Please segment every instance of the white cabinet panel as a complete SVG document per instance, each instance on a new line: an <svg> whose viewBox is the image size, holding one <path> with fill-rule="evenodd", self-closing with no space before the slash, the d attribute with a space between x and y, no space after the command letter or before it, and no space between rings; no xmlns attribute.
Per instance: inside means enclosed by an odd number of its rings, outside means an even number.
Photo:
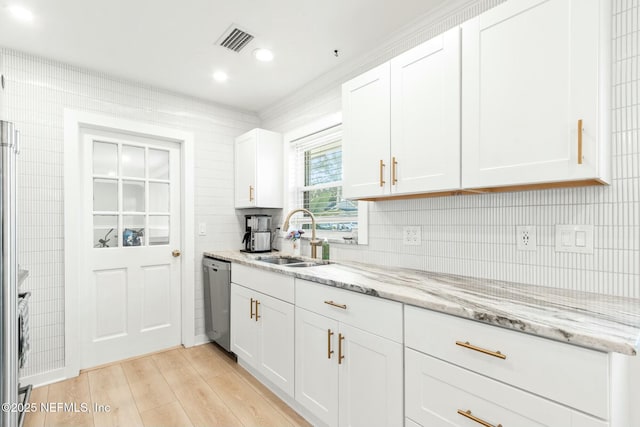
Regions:
<svg viewBox="0 0 640 427"><path fill-rule="evenodd" d="M260 329L259 334L259 357L260 371L272 382L293 397L294 392L294 309L293 305L265 295L259 295L258 300L258 312L259 318L257 323Z"/></svg>
<svg viewBox="0 0 640 427"><path fill-rule="evenodd" d="M424 426L448 426L465 427L479 424L458 412L459 411L478 418L492 425L527 427L571 427L571 410L565 407L442 361L407 348L405 354L406 369L405 381L406 416L417 421Z"/></svg>
<svg viewBox="0 0 640 427"><path fill-rule="evenodd" d="M339 394L340 398L339 411L340 426L358 427L383 426L396 426L401 424L403 417L403 352L402 345L354 327L341 324L338 340L343 339L341 350L342 359L339 368Z"/></svg>
<svg viewBox="0 0 640 427"><path fill-rule="evenodd" d="M391 163L392 175L395 167L395 176L391 177L391 193L396 194L405 194L456 189L460 189L460 29L457 27L391 60Z"/></svg>
<svg viewBox="0 0 640 427"><path fill-rule="evenodd" d="M506 2L463 24L462 33L462 187L471 188L595 179L607 181L607 164L601 150L608 140L608 72L607 43L609 14L601 16L604 0L528 0ZM581 149L579 145L579 131L582 135ZM581 132L577 125L582 120Z"/></svg>
<svg viewBox="0 0 640 427"><path fill-rule="evenodd" d="M283 146L282 136L278 133L256 128L238 137L235 146L235 208L246 208L259 207L266 208L282 208L283 202Z"/></svg>
<svg viewBox="0 0 640 427"><path fill-rule="evenodd" d="M293 397L294 389L294 309L293 305L232 282L231 287L231 350L245 363L254 368L273 384Z"/></svg>
<svg viewBox="0 0 640 427"><path fill-rule="evenodd" d="M295 394L296 400L320 420L330 426L336 426L338 422L338 369L337 356L338 321L296 307L295 314L295 346L296 350L295 363Z"/></svg>
<svg viewBox="0 0 640 427"><path fill-rule="evenodd" d="M389 192L390 100L389 63L385 63L345 83L342 88L343 140L343 195L347 198L377 197Z"/></svg>
<svg viewBox="0 0 640 427"><path fill-rule="evenodd" d="M609 417L608 391L609 371L608 354L558 342L415 307L405 306L405 345L433 356L484 375L529 391L603 418ZM478 347L503 354L503 359L455 344L467 342ZM441 325L435 328L429 325Z"/></svg>
<svg viewBox="0 0 640 427"><path fill-rule="evenodd" d="M350 198L371 198L460 189L460 29L457 27L359 76L343 85L344 157L344 195Z"/></svg>
<svg viewBox="0 0 640 427"><path fill-rule="evenodd" d="M241 359L253 367L257 367L258 363L258 329L255 324L255 305L254 300L255 292L233 283L231 285L231 323L230 327L231 341L231 350Z"/></svg>

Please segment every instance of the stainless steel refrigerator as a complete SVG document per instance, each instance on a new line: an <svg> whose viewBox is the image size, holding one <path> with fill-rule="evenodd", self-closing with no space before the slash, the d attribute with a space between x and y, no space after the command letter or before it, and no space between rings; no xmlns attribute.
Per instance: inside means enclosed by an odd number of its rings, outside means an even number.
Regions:
<svg viewBox="0 0 640 427"><path fill-rule="evenodd" d="M18 391L18 277L16 225L16 155L19 150L18 134L13 124L5 121L0 121L0 218L1 222L0 235L0 252L2 259L0 270L1 281L0 318L0 401L3 405L0 415L0 426L5 427L14 427L18 425L19 418Z"/></svg>

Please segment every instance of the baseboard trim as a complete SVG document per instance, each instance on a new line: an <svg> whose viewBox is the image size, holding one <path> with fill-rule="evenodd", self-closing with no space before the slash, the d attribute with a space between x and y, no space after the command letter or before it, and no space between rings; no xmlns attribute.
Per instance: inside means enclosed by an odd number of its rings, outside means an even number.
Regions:
<svg viewBox="0 0 640 427"><path fill-rule="evenodd" d="M199 334L201 335L196 335L194 338L194 346L196 346L212 342L210 338L205 334Z"/></svg>
<svg viewBox="0 0 640 427"><path fill-rule="evenodd" d="M20 384L25 385L32 384L34 388L47 385L53 383L61 381L67 379L66 370L65 368L60 368L41 373L23 377L20 377Z"/></svg>

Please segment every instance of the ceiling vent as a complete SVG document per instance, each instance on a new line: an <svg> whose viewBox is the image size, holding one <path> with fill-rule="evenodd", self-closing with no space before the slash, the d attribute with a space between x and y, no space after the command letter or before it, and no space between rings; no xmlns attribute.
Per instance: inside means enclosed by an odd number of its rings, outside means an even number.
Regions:
<svg viewBox="0 0 640 427"><path fill-rule="evenodd" d="M250 41L254 39L254 36L232 24L222 35L218 40L217 43L221 46L236 52L240 52Z"/></svg>

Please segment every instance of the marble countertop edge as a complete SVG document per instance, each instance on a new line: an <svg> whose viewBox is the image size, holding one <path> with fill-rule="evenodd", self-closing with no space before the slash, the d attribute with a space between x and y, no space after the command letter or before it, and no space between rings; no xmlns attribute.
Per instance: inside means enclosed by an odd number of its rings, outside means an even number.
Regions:
<svg viewBox="0 0 640 427"><path fill-rule="evenodd" d="M250 254L237 251L208 251L203 254L208 256L339 288L383 298L512 330L605 352L613 352L635 356L640 346L640 300L628 299L603 295L601 301L594 301L594 294L523 284L390 267L385 267L349 262L338 262L314 267L294 268L260 262L258 258L279 255L275 254Z"/></svg>

